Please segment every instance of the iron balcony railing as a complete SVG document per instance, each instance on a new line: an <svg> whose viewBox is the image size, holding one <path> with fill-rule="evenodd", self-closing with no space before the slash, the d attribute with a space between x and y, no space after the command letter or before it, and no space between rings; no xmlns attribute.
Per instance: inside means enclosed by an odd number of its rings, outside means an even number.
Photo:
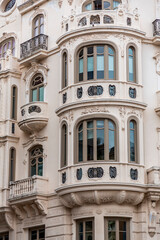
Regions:
<svg viewBox="0 0 160 240"><path fill-rule="evenodd" d="M39 34L38 36L34 37L27 41L21 44L20 47L21 49L20 58L23 59L34 54L36 51L41 49L42 50L47 50L48 48L48 36L43 34Z"/></svg>

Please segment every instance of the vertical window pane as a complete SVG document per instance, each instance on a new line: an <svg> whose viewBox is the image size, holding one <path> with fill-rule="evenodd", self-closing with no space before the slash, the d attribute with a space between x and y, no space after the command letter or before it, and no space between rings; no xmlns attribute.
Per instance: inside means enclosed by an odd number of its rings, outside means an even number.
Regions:
<svg viewBox="0 0 160 240"><path fill-rule="evenodd" d="M32 101L37 101L37 89L33 89L32 92Z"/></svg>
<svg viewBox="0 0 160 240"><path fill-rule="evenodd" d="M78 160L79 162L83 161L83 125L82 123L79 127L78 132L79 130L78 137L78 149L79 147L78 156Z"/></svg>
<svg viewBox="0 0 160 240"><path fill-rule="evenodd" d="M117 8L120 3L121 2L115 1L113 1L113 9Z"/></svg>
<svg viewBox="0 0 160 240"><path fill-rule="evenodd" d="M104 1L104 9L108 9L110 6L110 2L106 1Z"/></svg>
<svg viewBox="0 0 160 240"><path fill-rule="evenodd" d="M104 121L102 121L98 120L97 123L97 160L104 160Z"/></svg>
<svg viewBox="0 0 160 240"><path fill-rule="evenodd" d="M37 231L35 230L31 232L31 240L37 240Z"/></svg>
<svg viewBox="0 0 160 240"><path fill-rule="evenodd" d="M85 6L85 10L90 11L88 10L92 10L92 3L90 3Z"/></svg>
<svg viewBox="0 0 160 240"><path fill-rule="evenodd" d="M103 79L104 77L104 47L102 46L97 46L97 78L99 79Z"/></svg>
<svg viewBox="0 0 160 240"><path fill-rule="evenodd" d="M134 79L134 75L132 74L134 74L134 70L133 63L134 65L133 60L133 56L129 56L129 81L132 81L133 83Z"/></svg>
<svg viewBox="0 0 160 240"><path fill-rule="evenodd" d="M36 174L36 165L32 165L34 166L31 166L31 176L37 175Z"/></svg>
<svg viewBox="0 0 160 240"><path fill-rule="evenodd" d="M119 221L119 240L126 240L126 222L124 221Z"/></svg>
<svg viewBox="0 0 160 240"><path fill-rule="evenodd" d="M109 71L109 79L114 79L114 56L109 55L108 57L108 61L109 67L108 65Z"/></svg>
<svg viewBox="0 0 160 240"><path fill-rule="evenodd" d="M108 240L116 240L116 224L114 220L109 220L108 223Z"/></svg>
<svg viewBox="0 0 160 240"><path fill-rule="evenodd" d="M39 158L38 161L38 174L39 176L43 176L43 158Z"/></svg>
<svg viewBox="0 0 160 240"><path fill-rule="evenodd" d="M44 25L41 25L40 28L40 34L44 34Z"/></svg>
<svg viewBox="0 0 160 240"><path fill-rule="evenodd" d="M17 91L16 87L12 87L12 110L11 117L12 119L16 119L16 103Z"/></svg>
<svg viewBox="0 0 160 240"><path fill-rule="evenodd" d="M83 81L83 49L82 49L79 54L79 81Z"/></svg>
<svg viewBox="0 0 160 240"><path fill-rule="evenodd" d="M88 128L87 133L87 160L93 160L93 121L89 121L91 122L87 122L87 130Z"/></svg>
<svg viewBox="0 0 160 240"><path fill-rule="evenodd" d="M135 159L135 123L136 122L132 121L130 123L130 161L133 161L134 163Z"/></svg>
<svg viewBox="0 0 160 240"><path fill-rule="evenodd" d="M91 57L88 57L87 60L87 78L88 80L93 79L93 75L94 71L93 73L94 69L94 59L91 55Z"/></svg>
<svg viewBox="0 0 160 240"><path fill-rule="evenodd" d="M40 229L39 232L39 239L42 240L40 239L45 239L45 230L44 229Z"/></svg>
<svg viewBox="0 0 160 240"><path fill-rule="evenodd" d="M43 86L39 88L39 101L44 101L44 87Z"/></svg>
<svg viewBox="0 0 160 240"><path fill-rule="evenodd" d="M112 121L109 121L109 160L114 160L115 158L115 129L114 125Z"/></svg>

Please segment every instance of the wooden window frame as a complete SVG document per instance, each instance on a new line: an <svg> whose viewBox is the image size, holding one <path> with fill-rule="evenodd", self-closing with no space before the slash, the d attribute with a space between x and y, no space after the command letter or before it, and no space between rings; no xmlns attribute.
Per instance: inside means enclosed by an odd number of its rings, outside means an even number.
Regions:
<svg viewBox="0 0 160 240"><path fill-rule="evenodd" d="M33 175L31 175L32 170L31 172L32 165L31 162L34 158L36 160L36 164L35 162L36 168L36 173L35 175L37 176L41 176L41 175L38 175L38 158L41 157L42 157L43 161L42 162L42 176L45 176L44 175L44 150L42 145L37 145L33 147L29 150L29 176L32 176L30 177L35 176ZM42 149L42 153L36 156L32 156L32 151L37 148Z"/></svg>
<svg viewBox="0 0 160 240"><path fill-rule="evenodd" d="M62 56L62 89L68 86L68 53L65 49L65 51L63 51ZM65 72L65 68L66 66L66 70ZM65 57L66 55L66 59Z"/></svg>
<svg viewBox="0 0 160 240"><path fill-rule="evenodd" d="M37 15L33 20L32 29L32 37L35 37L41 34L44 34L44 15L42 14ZM38 33L39 34L35 35L35 29L38 28ZM38 21L38 25L36 28L35 22L36 24L37 19ZM43 25L43 32L41 32L41 26ZM42 25L41 22L41 18L43 18L43 23Z"/></svg>
<svg viewBox="0 0 160 240"><path fill-rule="evenodd" d="M138 120L134 117L130 117L128 120L128 162L131 163L139 163L138 158L139 160L139 140L138 135L139 137L139 131ZM135 161L131 161L130 156L130 122L133 121L135 122L135 130L134 134L135 142Z"/></svg>
<svg viewBox="0 0 160 240"><path fill-rule="evenodd" d="M35 103L36 101L39 102L44 102L44 98L43 101L40 101L39 90L42 86L43 88L43 92L44 90L44 78L42 74L40 73L38 73L34 75L31 81L30 86L30 102L34 102L33 100L33 98L32 91L36 89L37 89L37 101L36 99ZM38 77L41 77L42 78L42 82L41 83L34 86L32 85L34 80L36 80L34 79ZM43 93L44 95L44 92Z"/></svg>
<svg viewBox="0 0 160 240"><path fill-rule="evenodd" d="M100 116L101 117L96 116L92 118L85 118L77 123L75 130L75 141L76 145L75 152L75 163L79 163L94 162L117 162L118 160L118 129L117 124L114 119L110 118L111 117L108 118ZM104 120L104 160L97 160L97 136L96 129L97 131L96 125L96 121L99 120ZM94 148L93 153L94 159L92 160L87 160L87 122L89 121L93 121L93 137L94 135L93 140ZM114 155L115 155L114 159L109 159L109 139L108 141L109 133L109 121L110 121L114 124L115 134L114 133L115 139L114 137L115 144L115 148ZM78 130L82 122L83 124L83 161L79 161L79 148L78 143L79 145L78 139L79 141L78 135L79 131Z"/></svg>
<svg viewBox="0 0 160 240"><path fill-rule="evenodd" d="M135 45L133 44L129 44L127 47L127 52L126 50L127 54L127 81L131 83L138 83L137 74L137 69L138 65L137 60L137 49ZM129 80L129 49L132 48L133 50L133 81Z"/></svg>
<svg viewBox="0 0 160 240"><path fill-rule="evenodd" d="M16 120L17 120L17 108L18 94L18 89L16 85L12 85L11 90L11 119ZM15 96L14 93L14 88L15 90Z"/></svg>
<svg viewBox="0 0 160 240"><path fill-rule="evenodd" d="M16 163L16 149L13 147L11 147L9 153L9 182L15 181L15 177ZM12 167L10 166L12 166L11 162L13 161L13 170ZM11 179L11 175L12 177L14 179ZM13 157L12 154L12 150L13 152ZM12 173L10 172L13 171Z"/></svg>
<svg viewBox="0 0 160 240"><path fill-rule="evenodd" d="M68 127L67 123L63 123L62 127L61 128L61 168L64 167L66 167L68 163ZM63 128L65 127L66 129ZM66 144L65 142L66 139ZM66 145L66 150L65 148Z"/></svg>
<svg viewBox="0 0 160 240"><path fill-rule="evenodd" d="M6 56L8 48L9 50L10 49L12 53L13 56L15 56L15 41L14 37L12 37L7 39L1 43L0 44L0 50L1 48L0 53L0 58L4 58ZM11 46L9 49L9 43ZM6 49L5 51L5 46L7 46Z"/></svg>
<svg viewBox="0 0 160 240"><path fill-rule="evenodd" d="M37 231L38 235L36 240L41 240L39 237L39 230L44 230L44 234L45 232L45 226L41 226L43 227L38 227L30 228L29 231L29 239L32 240L31 236L32 237L31 235L32 231ZM43 239L45 240L45 238Z"/></svg>
<svg viewBox="0 0 160 240"><path fill-rule="evenodd" d="M88 11L97 10L96 8L95 10L94 0L89 0L87 1L83 4L82 9L83 12ZM118 8L113 8L113 4L114 0L102 0L102 9L97 9L100 10L114 10ZM110 7L106 9L104 7L104 2L106 1L110 3ZM86 5L90 4L91 2L92 6L92 10L87 10L85 9ZM123 1L119 0L115 0L120 3Z"/></svg>
<svg viewBox="0 0 160 240"><path fill-rule="evenodd" d="M107 80L116 80L117 76L117 56L115 47L110 44L98 43L96 44L92 44L83 46L78 49L76 56L76 70L75 68L76 76L76 81L77 83L82 82L92 81ZM97 54L97 47L99 46L103 46L104 48L104 78L98 79L97 78L97 56L100 54ZM94 62L93 79L89 79L88 81L87 72L87 52L87 48L90 48L88 47L93 47L93 56ZM114 77L113 79L109 79L109 57L110 55L108 50L109 50L110 47L114 52ZM79 54L82 50L83 48L83 80L81 81L79 81Z"/></svg>
<svg viewBox="0 0 160 240"><path fill-rule="evenodd" d="M92 240L95 240L95 231L94 218L88 218L84 219L78 219L76 222L76 240L79 240L79 230L78 232L79 227L79 223L82 222L83 224L83 230L84 228L83 235L83 239L86 240L85 235L86 231L85 230L85 223L89 221L92 221Z"/></svg>
<svg viewBox="0 0 160 240"><path fill-rule="evenodd" d="M105 240L108 240L108 221L115 221L116 225L116 231L115 229L116 235L116 240L119 240L119 222L121 221L125 221L126 223L126 240L130 240L130 219L128 218L118 217L120 218L110 217L105 217L105 222L104 220L105 227L104 225L105 236Z"/></svg>

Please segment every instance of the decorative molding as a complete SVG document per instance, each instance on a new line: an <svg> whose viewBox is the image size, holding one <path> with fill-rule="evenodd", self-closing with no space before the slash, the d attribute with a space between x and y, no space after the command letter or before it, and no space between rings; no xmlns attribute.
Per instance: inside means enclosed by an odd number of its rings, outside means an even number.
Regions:
<svg viewBox="0 0 160 240"><path fill-rule="evenodd" d="M116 178L117 174L117 170L116 167L114 167L110 166L109 171L110 178Z"/></svg>
<svg viewBox="0 0 160 240"><path fill-rule="evenodd" d="M138 170L136 169L131 168L130 171L130 176L132 180L138 180Z"/></svg>
<svg viewBox="0 0 160 240"><path fill-rule="evenodd" d="M33 143L37 144L41 142L46 142L48 138L49 137L42 137L35 135L37 134L33 134L29 136L31 137L30 138L27 142L23 143L23 147L27 147L33 144Z"/></svg>
<svg viewBox="0 0 160 240"><path fill-rule="evenodd" d="M88 178L102 178L104 173L104 172L103 168L99 167L95 168L89 168L87 172L88 174Z"/></svg>
<svg viewBox="0 0 160 240"><path fill-rule="evenodd" d="M11 213L7 212L3 215L5 216L5 220L7 224L11 230L14 230L14 222L13 215Z"/></svg>
<svg viewBox="0 0 160 240"><path fill-rule="evenodd" d="M103 87L101 86L90 86L88 89L88 95L91 96L102 95L103 93Z"/></svg>
<svg viewBox="0 0 160 240"><path fill-rule="evenodd" d="M58 0L58 4L61 9L62 6L63 0Z"/></svg>
<svg viewBox="0 0 160 240"><path fill-rule="evenodd" d="M66 181L67 177L66 176L66 172L62 173L62 183L64 184Z"/></svg>
<svg viewBox="0 0 160 240"><path fill-rule="evenodd" d="M34 202L42 215L47 215L47 203L45 201L39 200L35 200Z"/></svg>
<svg viewBox="0 0 160 240"><path fill-rule="evenodd" d="M82 98L83 92L83 88L81 87L79 88L77 88L77 97L78 99Z"/></svg>
<svg viewBox="0 0 160 240"><path fill-rule="evenodd" d="M64 93L63 96L63 104L66 103L67 99L67 93Z"/></svg>
<svg viewBox="0 0 160 240"><path fill-rule="evenodd" d="M23 214L21 210L18 206L14 205L12 205L12 207L16 215L19 220L23 220L24 218Z"/></svg>
<svg viewBox="0 0 160 240"><path fill-rule="evenodd" d="M116 86L115 85L111 85L110 83L109 88L109 95L111 96L115 96L116 92Z"/></svg>
<svg viewBox="0 0 160 240"><path fill-rule="evenodd" d="M84 109L81 113L81 115L84 115L92 113L109 113L109 110L106 109L106 107L94 107L90 108L84 107Z"/></svg>

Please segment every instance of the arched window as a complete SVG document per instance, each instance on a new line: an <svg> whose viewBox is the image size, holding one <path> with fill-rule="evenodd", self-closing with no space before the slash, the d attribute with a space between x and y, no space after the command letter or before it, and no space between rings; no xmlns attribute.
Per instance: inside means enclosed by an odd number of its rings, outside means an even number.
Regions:
<svg viewBox="0 0 160 240"><path fill-rule="evenodd" d="M132 162L137 162L137 124L135 120L130 120L129 123L129 161Z"/></svg>
<svg viewBox="0 0 160 240"><path fill-rule="evenodd" d="M68 150L67 152L68 146L68 129L66 123L64 123L62 127L61 136L61 167L65 167L67 164L67 156Z"/></svg>
<svg viewBox="0 0 160 240"><path fill-rule="evenodd" d="M30 98L31 102L38 101L44 101L44 79L42 75L43 74L36 74L33 78L31 82L31 95L30 93L31 97Z"/></svg>
<svg viewBox="0 0 160 240"><path fill-rule="evenodd" d="M78 71L77 70L78 75L77 77L78 81L83 81L100 79L111 80L116 79L116 56L114 48L110 45L104 45L98 44L100 45L96 45L86 46L82 48L78 51L78 61L77 65Z"/></svg>
<svg viewBox="0 0 160 240"><path fill-rule="evenodd" d="M44 34L44 17L41 13L40 15L36 16L33 21L33 37L37 36L41 34Z"/></svg>
<svg viewBox="0 0 160 240"><path fill-rule="evenodd" d="M0 44L0 58L4 58L6 55L8 49L10 49L12 53L13 56L15 56L15 39L14 38L10 38L6 40L1 43Z"/></svg>
<svg viewBox="0 0 160 240"><path fill-rule="evenodd" d="M17 97L18 91L16 86L15 85L11 87L11 119L12 119L16 120L17 118Z"/></svg>
<svg viewBox="0 0 160 240"><path fill-rule="evenodd" d="M36 146L30 150L30 158L29 156L30 164L30 175L32 176L36 175L43 176L43 149L41 145L37 145L39 146Z"/></svg>
<svg viewBox="0 0 160 240"><path fill-rule="evenodd" d="M128 64L128 81L132 82L136 82L136 61L135 48L132 46L131 45L128 49L128 62L127 60Z"/></svg>
<svg viewBox="0 0 160 240"><path fill-rule="evenodd" d="M121 2L121 0L106 0L108 1L104 0L90 0L86 1L83 5L83 11L99 10L112 10L116 9Z"/></svg>
<svg viewBox="0 0 160 240"><path fill-rule="evenodd" d="M10 148L10 153L9 160L10 158L9 167L9 181L15 181L15 172L16 158L16 152L15 148Z"/></svg>
<svg viewBox="0 0 160 240"><path fill-rule="evenodd" d="M68 83L68 61L67 52L64 52L62 58L62 62L63 60L62 65L62 69L63 67L62 72L63 74L62 79L63 77L62 82L62 88L67 87Z"/></svg>
<svg viewBox="0 0 160 240"><path fill-rule="evenodd" d="M77 157L78 161L76 162L96 161L100 160L111 161L116 161L117 159L117 155L116 150L117 152L116 141L117 143L116 136L116 127L114 122L110 119L90 119L82 121L78 124L77 131Z"/></svg>

